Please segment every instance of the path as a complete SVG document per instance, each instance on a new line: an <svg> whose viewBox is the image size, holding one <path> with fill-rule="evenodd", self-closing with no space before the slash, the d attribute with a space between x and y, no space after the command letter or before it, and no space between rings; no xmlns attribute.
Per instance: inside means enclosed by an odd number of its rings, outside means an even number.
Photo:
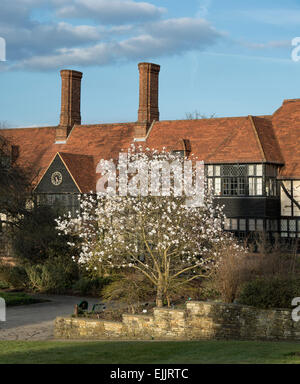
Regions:
<svg viewBox="0 0 300 384"><path fill-rule="evenodd" d="M6 322L0 322L0 340L47 340L53 338L54 319L58 316L64 316L72 314L74 311L74 306L84 300L88 300L90 308L94 304L99 302L99 299L95 298L87 298L71 296L49 295L38 295L36 296L52 301L48 302L21 306L8 307L6 313Z"/></svg>

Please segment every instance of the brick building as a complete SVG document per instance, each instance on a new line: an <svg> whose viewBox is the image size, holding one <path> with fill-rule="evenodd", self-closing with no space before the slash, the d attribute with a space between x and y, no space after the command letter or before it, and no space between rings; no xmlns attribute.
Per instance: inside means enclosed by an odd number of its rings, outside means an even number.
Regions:
<svg viewBox="0 0 300 384"><path fill-rule="evenodd" d="M96 190L96 166L100 159L117 158L120 151L129 147L132 142L138 142L159 150L165 147L170 151L179 151L187 154L192 153L204 161L209 182L214 188L217 200L224 204L227 217L226 229L233 231L240 236L256 231L264 230L273 234L277 233L283 238L295 238L300 236L300 99L285 100L282 105L273 115L166 121L159 121L158 90L159 66L151 63L139 63L140 83L138 120L132 123L81 125L80 100L82 72L67 70L61 71L62 86L61 93L61 111L59 126L34 128L1 130L1 134L7 138L18 155L18 163L28 165L39 175L35 187L38 203L43 204L61 204L73 211L78 205L77 194Z"/></svg>

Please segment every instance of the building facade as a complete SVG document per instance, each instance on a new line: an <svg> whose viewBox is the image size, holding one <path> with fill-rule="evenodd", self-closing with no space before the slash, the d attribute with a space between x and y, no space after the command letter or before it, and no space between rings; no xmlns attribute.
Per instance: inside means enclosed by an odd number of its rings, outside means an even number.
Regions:
<svg viewBox="0 0 300 384"><path fill-rule="evenodd" d="M1 130L1 134L9 141L20 165L29 166L38 175L34 188L38 204L61 205L74 213L78 207L78 194L95 192L97 180L100 176L95 171L100 159L117 159L120 151L126 149L133 143L139 143L160 150L164 147L169 151L179 152L188 156L192 154L205 162L205 169L209 184L214 190L216 201L225 205L226 222L225 229L233 232L241 238L257 231L265 231L273 236L277 235L286 239L300 238L300 99L285 100L282 105L273 115L166 121L159 121L159 65L148 63L139 63L139 104L137 121L130 123L81 125L80 101L82 72L67 70L61 70L61 106L60 123L56 126L48 127Z"/></svg>

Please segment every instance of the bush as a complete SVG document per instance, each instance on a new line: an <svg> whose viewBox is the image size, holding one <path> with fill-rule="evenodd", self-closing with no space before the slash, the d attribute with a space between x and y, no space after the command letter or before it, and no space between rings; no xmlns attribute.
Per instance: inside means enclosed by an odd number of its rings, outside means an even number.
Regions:
<svg viewBox="0 0 300 384"><path fill-rule="evenodd" d="M0 296L4 299L7 306L27 305L32 304L44 302L48 301L49 300L45 300L34 298L24 293L19 293L21 292L15 293L8 293L0 292Z"/></svg>
<svg viewBox="0 0 300 384"><path fill-rule="evenodd" d="M0 277L1 285L4 286L19 289L23 289L27 288L28 284L28 277L25 268L21 266L12 266L0 264Z"/></svg>
<svg viewBox="0 0 300 384"><path fill-rule="evenodd" d="M69 257L74 256L74 248L72 254L68 242L72 242L75 240L67 236L57 233L55 220L59 213L50 207L44 206L39 206L23 217L14 235L13 248L15 254L21 264L26 264L30 263L31 265L42 264L47 260L62 256Z"/></svg>
<svg viewBox="0 0 300 384"><path fill-rule="evenodd" d="M9 288L9 284L5 282L1 281L0 282L0 290L3 289L8 289Z"/></svg>
<svg viewBox="0 0 300 384"><path fill-rule="evenodd" d="M225 248L221 259L213 277L215 288L219 291L221 298L224 302L234 302L238 296L244 284L250 281L261 280L269 280L275 277L281 280L292 279L297 275L299 267L296 253L286 249L285 247L277 243L273 244L269 243L261 234L256 243L257 252L250 252L251 246L248 253L238 252L230 252Z"/></svg>
<svg viewBox="0 0 300 384"><path fill-rule="evenodd" d="M222 257L212 277L215 289L219 292L222 301L229 303L234 302L240 289L241 285L250 279L252 274L256 269L256 263L253 259L252 255L239 250L235 251L225 248L223 251Z"/></svg>
<svg viewBox="0 0 300 384"><path fill-rule="evenodd" d="M84 295L98 296L101 295L101 290L107 285L113 282L113 278L111 277L98 277L90 278L86 276L84 276L74 283L72 287L72 291L77 294Z"/></svg>
<svg viewBox="0 0 300 384"><path fill-rule="evenodd" d="M131 309L131 313L135 313L137 307L139 307L142 302L155 300L156 291L154 286L150 282L150 281L141 274L136 272L134 273L122 274L119 279L114 281L105 287L102 291L102 297L109 301L118 301L126 303Z"/></svg>
<svg viewBox="0 0 300 384"><path fill-rule="evenodd" d="M34 290L38 292L45 293L64 293L71 288L74 281L77 277L78 270L76 264L61 257L47 260L44 264L30 265L26 265L26 271L28 276L29 282L29 287Z"/></svg>
<svg viewBox="0 0 300 384"><path fill-rule="evenodd" d="M277 278L273 278L268 280L258 279L249 282L244 285L239 296L238 301L241 304L258 307L259 308L291 308L291 302L294 297L300 297L300 280L292 278L285 279Z"/></svg>

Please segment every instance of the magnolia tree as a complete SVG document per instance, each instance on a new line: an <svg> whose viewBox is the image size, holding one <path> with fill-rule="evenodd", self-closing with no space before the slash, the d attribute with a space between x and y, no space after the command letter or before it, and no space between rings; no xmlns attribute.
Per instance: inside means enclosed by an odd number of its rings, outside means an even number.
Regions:
<svg viewBox="0 0 300 384"><path fill-rule="evenodd" d="M58 229L64 233L77 235L81 239L79 263L85 265L87 269L97 270L101 268L118 269L126 269L131 268L143 274L156 289L156 306L162 306L165 300L170 304L170 294L172 290L195 279L209 276L217 265L224 247L231 248L233 253L240 248L232 238L223 232L224 216L221 207L214 205L211 193L202 194L200 200L195 187L193 191L187 179L192 176L192 180L200 180L204 175L198 176L187 164L188 160L168 153L144 152L135 153L131 150L127 155L128 165L134 163L137 169L144 169L143 176L128 175L128 186L131 186L131 194L120 190L120 181L113 181L106 191L83 196L77 217L73 218L69 215L58 219ZM161 185L159 196L156 177L146 177L145 166L149 161L149 170L156 161L171 165L168 169L172 169L172 163L177 170L166 184L170 187L169 191ZM190 192L180 194L180 163L182 167L182 192L188 187ZM121 167L126 168L119 164L116 174L120 177ZM157 163L151 170L158 168Z"/></svg>

